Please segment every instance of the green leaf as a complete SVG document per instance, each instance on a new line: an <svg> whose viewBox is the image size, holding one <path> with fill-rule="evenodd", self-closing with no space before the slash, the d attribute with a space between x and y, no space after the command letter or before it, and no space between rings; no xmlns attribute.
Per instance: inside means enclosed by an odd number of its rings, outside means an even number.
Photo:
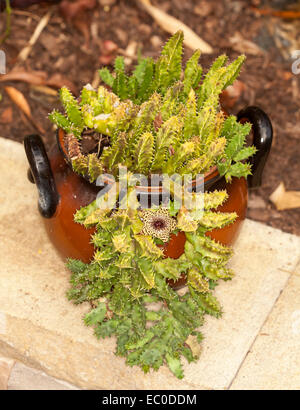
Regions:
<svg viewBox="0 0 300 410"><path fill-rule="evenodd" d="M91 182L94 182L103 172L103 168L101 162L98 158L97 154L96 153L92 153L87 156L88 168L88 174Z"/></svg>
<svg viewBox="0 0 300 410"><path fill-rule="evenodd" d="M95 200L88 205L80 208L81 209L77 210L74 216L74 221L81 224L84 224L86 219L98 208L96 200Z"/></svg>
<svg viewBox="0 0 300 410"><path fill-rule="evenodd" d="M100 77L104 83L106 83L108 86L113 87L114 82L114 78L110 72L109 71L107 67L100 69L99 72Z"/></svg>
<svg viewBox="0 0 300 410"><path fill-rule="evenodd" d="M83 129L84 125L84 124L79 104L71 93L66 87L62 87L59 92L60 98L72 127L73 132L76 137L80 137L80 135Z"/></svg>
<svg viewBox="0 0 300 410"><path fill-rule="evenodd" d="M170 157L166 163L163 168L163 172L165 173L172 174L176 173L190 157L191 157L194 152L195 146L194 142L191 141L187 141L177 146L174 154Z"/></svg>
<svg viewBox="0 0 300 410"><path fill-rule="evenodd" d="M184 254L183 255L178 258L179 259L166 258L163 260L161 260L153 262L153 266L156 271L160 274L166 278L176 280L191 266L191 264L186 258Z"/></svg>
<svg viewBox="0 0 300 410"><path fill-rule="evenodd" d="M182 47L184 37L183 32L180 30L173 35L165 45L162 51L161 55L167 57L167 68L169 76L170 81L174 82L180 80L181 70Z"/></svg>
<svg viewBox="0 0 300 410"><path fill-rule="evenodd" d="M153 238L150 236L138 234L139 235L134 235L135 240L136 240L140 247L142 252L142 256L143 256L156 259L162 256L163 255L163 251L155 244Z"/></svg>
<svg viewBox="0 0 300 410"><path fill-rule="evenodd" d="M62 128L66 133L70 133L72 129L72 126L71 121L62 114L59 112L55 110L53 110L48 116L51 121L59 128Z"/></svg>
<svg viewBox="0 0 300 410"><path fill-rule="evenodd" d="M115 59L115 70L116 76L113 83L113 92L119 96L121 100L123 100L127 99L129 95L128 84L128 79L125 73L125 68L124 57L120 56Z"/></svg>
<svg viewBox="0 0 300 410"><path fill-rule="evenodd" d="M200 293L194 293L197 291L193 291L190 287L190 291L193 296L194 300L196 300L199 307L203 309L206 313L212 316L219 318L222 314L221 306L220 305L216 298L210 293L204 293L206 294Z"/></svg>
<svg viewBox="0 0 300 410"><path fill-rule="evenodd" d="M204 195L204 209L207 210L218 208L220 206L228 199L228 195L225 189L220 191L216 190L215 191L209 192L205 192Z"/></svg>
<svg viewBox="0 0 300 410"><path fill-rule="evenodd" d="M85 324L88 326L93 325L97 325L97 324L102 322L104 319L106 315L106 304L101 302L100 302L97 307L85 315L84 320Z"/></svg>
<svg viewBox="0 0 300 410"><path fill-rule="evenodd" d="M151 164L153 158L154 142L154 138L151 132L146 132L140 136L137 142L134 154L134 157L136 161L136 171L142 173L148 173L150 164Z"/></svg>
<svg viewBox="0 0 300 410"><path fill-rule="evenodd" d="M254 146L249 146L244 148L243 148L238 152L237 153L233 158L233 160L237 162L240 161L244 160L255 154L257 151L256 147Z"/></svg>
<svg viewBox="0 0 300 410"><path fill-rule="evenodd" d="M86 268L86 264L79 260L73 259L68 259L67 262L67 268L72 272L77 274L82 273L83 273Z"/></svg>
<svg viewBox="0 0 300 410"><path fill-rule="evenodd" d="M190 59L187 61L185 70L184 75L184 92L187 96L192 88L196 87L200 81L202 73L202 68L198 64L199 59L201 54L200 50L196 50Z"/></svg>
<svg viewBox="0 0 300 410"><path fill-rule="evenodd" d="M154 64L153 60L149 58L144 60L139 69L136 66L136 70L133 74L137 80L139 85L138 88L137 96L138 102L142 102L147 100L153 91L153 84Z"/></svg>
<svg viewBox="0 0 300 410"><path fill-rule="evenodd" d="M227 67L226 73L224 77L225 81L223 88L224 89L233 84L233 83L238 76L240 72L242 66L246 58L246 56L245 55L241 55L232 63Z"/></svg>
<svg viewBox="0 0 300 410"><path fill-rule="evenodd" d="M188 278L188 284L189 284L195 288L198 292L203 293L207 293L209 290L209 284L208 280L205 279L197 268L193 268L188 271L187 280Z"/></svg>
<svg viewBox="0 0 300 410"><path fill-rule="evenodd" d="M181 131L183 124L177 116L173 116L164 123L159 130L156 137L156 145L154 154L154 158L151 169L153 173L154 172L161 171L166 157L167 152L167 148L171 145L175 147L179 138L179 132Z"/></svg>
<svg viewBox="0 0 300 410"><path fill-rule="evenodd" d="M110 260L114 257L112 249L109 247L108 247L101 250L97 250L94 255L94 261L100 264L103 262L112 261Z"/></svg>
<svg viewBox="0 0 300 410"><path fill-rule="evenodd" d="M230 167L226 173L225 176L226 180L229 181L231 180L231 177L235 177L239 178L243 177L247 178L248 175L251 175L251 165L247 163L242 163L238 162L230 166Z"/></svg>
<svg viewBox="0 0 300 410"><path fill-rule="evenodd" d="M200 225L208 230L217 229L219 229L232 223L236 220L237 216L238 215L234 212L230 213L220 212L215 212L205 211L202 217L199 221Z"/></svg>
<svg viewBox="0 0 300 410"><path fill-rule="evenodd" d="M196 132L197 123L196 120L196 110L197 108L196 95L193 89L191 89L188 95L188 98L186 102L186 112L184 120L183 139L185 141L194 136Z"/></svg>
<svg viewBox="0 0 300 410"><path fill-rule="evenodd" d="M117 231L117 232L113 234L112 238L112 242L114 246L115 250L121 253L124 253L130 250L131 244L131 240L128 230L124 232Z"/></svg>
<svg viewBox="0 0 300 410"><path fill-rule="evenodd" d="M198 226L198 222L194 219L191 213L183 206L182 206L177 216L177 227L182 231L187 232L191 232L196 231Z"/></svg>
<svg viewBox="0 0 300 410"><path fill-rule="evenodd" d="M166 356L166 358L167 364L171 371L177 378L182 379L183 377L183 372L181 363L179 358L173 356L167 353Z"/></svg>

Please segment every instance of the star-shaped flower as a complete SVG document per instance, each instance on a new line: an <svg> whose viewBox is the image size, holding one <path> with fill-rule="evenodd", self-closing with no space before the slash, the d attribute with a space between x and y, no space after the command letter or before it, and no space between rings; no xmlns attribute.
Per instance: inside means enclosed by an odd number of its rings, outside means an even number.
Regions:
<svg viewBox="0 0 300 410"><path fill-rule="evenodd" d="M175 229L177 224L175 219L170 216L168 211L165 207L157 210L147 209L141 211L141 218L143 222L144 226L141 234L145 235L149 235L160 239L164 242L168 242L169 240L170 233Z"/></svg>

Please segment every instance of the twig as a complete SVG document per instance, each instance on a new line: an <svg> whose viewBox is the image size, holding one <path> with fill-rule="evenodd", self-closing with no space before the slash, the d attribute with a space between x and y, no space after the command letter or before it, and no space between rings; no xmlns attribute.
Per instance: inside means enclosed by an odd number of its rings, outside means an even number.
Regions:
<svg viewBox="0 0 300 410"><path fill-rule="evenodd" d="M277 17L280 17L284 19L299 19L300 17L300 11L283 11L271 9L261 9L253 7L252 9L257 12L261 15L269 15Z"/></svg>
<svg viewBox="0 0 300 410"><path fill-rule="evenodd" d="M29 17L37 21L41 20L40 19L40 16L37 15L25 10L21 10L13 9L11 10L11 14L16 15L22 16Z"/></svg>
<svg viewBox="0 0 300 410"><path fill-rule="evenodd" d="M49 11L40 21L37 26L28 43L28 45L21 50L18 56L18 59L24 62L28 57L34 44L35 44L39 37L42 32L47 25L50 19L52 12L53 11Z"/></svg>
<svg viewBox="0 0 300 410"><path fill-rule="evenodd" d="M11 28L11 13L12 11L10 5L10 0L6 0L6 28L4 33L2 37L1 39L0 37L0 44L4 43L4 42L10 34Z"/></svg>
<svg viewBox="0 0 300 410"><path fill-rule="evenodd" d="M138 57L133 55L128 54L124 49L119 48L118 47L117 52L125 57L129 58L136 61L138 60Z"/></svg>

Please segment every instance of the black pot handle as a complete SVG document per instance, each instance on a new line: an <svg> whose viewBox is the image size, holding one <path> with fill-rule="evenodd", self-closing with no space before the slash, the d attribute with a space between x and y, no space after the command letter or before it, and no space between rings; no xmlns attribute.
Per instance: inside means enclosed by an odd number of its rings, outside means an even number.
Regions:
<svg viewBox="0 0 300 410"><path fill-rule="evenodd" d="M273 136L273 130L271 122L269 118L265 112L259 108L254 106L249 106L239 112L237 116L238 120L245 119L249 121L252 125L253 135L253 145L257 148L257 152L254 155L249 162L252 164L252 174L248 178L248 186L251 188L256 188L261 186L263 170L265 165L271 148Z"/></svg>
<svg viewBox="0 0 300 410"><path fill-rule="evenodd" d="M54 215L59 201L59 195L57 191L53 175L50 164L43 141L39 135L27 135L24 140L24 145L26 154L30 167L28 174L30 180L32 177L37 186L39 195L39 199L38 203L39 211L43 217L50 218Z"/></svg>

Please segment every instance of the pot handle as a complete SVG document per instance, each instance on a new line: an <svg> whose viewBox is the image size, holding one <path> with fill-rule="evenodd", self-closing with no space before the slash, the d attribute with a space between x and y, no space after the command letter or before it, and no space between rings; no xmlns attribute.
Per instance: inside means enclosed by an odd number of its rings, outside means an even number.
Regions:
<svg viewBox="0 0 300 410"><path fill-rule="evenodd" d="M39 195L38 205L40 214L46 218L51 218L55 213L59 200L59 195L57 191L53 175L50 164L43 141L39 135L29 135L24 138L24 146L26 154L30 167L28 171L28 176L31 181L36 183Z"/></svg>
<svg viewBox="0 0 300 410"><path fill-rule="evenodd" d="M273 130L271 122L269 118L265 112L259 108L255 106L249 106L239 112L237 116L238 120L246 119L252 124L253 136L253 144L257 149L257 151L250 160L252 167L252 175L248 176L248 186L251 188L257 188L261 186L263 170L265 165L271 148L273 136Z"/></svg>

